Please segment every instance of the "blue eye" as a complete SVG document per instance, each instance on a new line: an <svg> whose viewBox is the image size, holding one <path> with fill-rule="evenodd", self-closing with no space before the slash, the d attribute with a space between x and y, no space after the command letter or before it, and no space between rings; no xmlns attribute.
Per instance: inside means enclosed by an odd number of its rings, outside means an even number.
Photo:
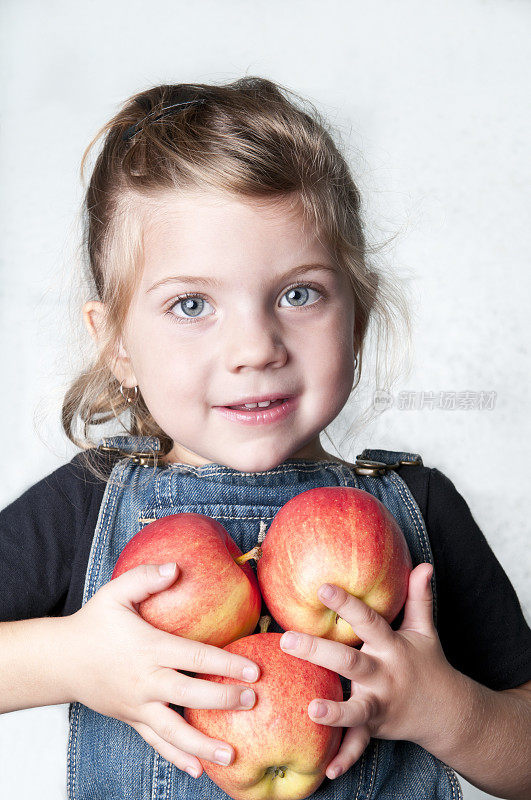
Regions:
<svg viewBox="0 0 531 800"><path fill-rule="evenodd" d="M199 316L201 312L203 306L206 301L202 298L198 296L188 296L178 301L175 305L182 302L182 309L186 311L186 316L195 317ZM197 308L198 303L203 305Z"/></svg>
<svg viewBox="0 0 531 800"><path fill-rule="evenodd" d="M289 289L284 293L283 297L288 297L290 301L294 301L294 307L299 307L304 305L304 300L308 298L308 289L318 294L322 294L320 291L314 288L309 285L297 285ZM299 299L298 295L302 295L302 299Z"/></svg>
<svg viewBox="0 0 531 800"><path fill-rule="evenodd" d="M180 323L186 323L205 318L205 316L200 316L205 304L210 305L203 295L195 293L188 293L178 297L172 304L165 313L170 316L173 321ZM280 307L303 308L315 305L325 296L325 292L321 289L311 284L295 284L287 289L284 293L282 297L288 297L290 305ZM316 301L309 304L305 303L309 295L309 290L319 295ZM178 314L174 313L174 309L180 305L184 314Z"/></svg>

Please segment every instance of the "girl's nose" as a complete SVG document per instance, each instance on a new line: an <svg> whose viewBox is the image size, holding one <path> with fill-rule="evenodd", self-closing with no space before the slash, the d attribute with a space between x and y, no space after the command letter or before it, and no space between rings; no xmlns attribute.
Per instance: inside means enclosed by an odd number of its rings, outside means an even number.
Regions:
<svg viewBox="0 0 531 800"><path fill-rule="evenodd" d="M265 321L263 316L260 323L251 324L246 321L234 326L227 335L224 347L225 351L225 360L227 368L231 371L241 370L246 368L263 369L269 366L278 367L283 366L287 358L287 351L278 327L274 323Z"/></svg>

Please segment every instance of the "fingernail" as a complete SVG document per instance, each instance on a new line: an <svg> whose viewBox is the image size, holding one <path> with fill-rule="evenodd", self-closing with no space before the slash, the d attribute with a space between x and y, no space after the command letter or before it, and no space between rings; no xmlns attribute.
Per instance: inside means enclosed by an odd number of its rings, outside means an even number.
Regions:
<svg viewBox="0 0 531 800"><path fill-rule="evenodd" d="M186 768L186 772L194 778L197 778L199 774L197 770L191 767L187 767L189 768Z"/></svg>
<svg viewBox="0 0 531 800"><path fill-rule="evenodd" d="M255 694L253 690L249 689L246 689L241 692L240 697L240 704L244 707L250 708L254 705L255 699Z"/></svg>
<svg viewBox="0 0 531 800"><path fill-rule="evenodd" d="M231 752L225 748L219 748L215 750L214 755L215 763L222 765L228 765L231 759Z"/></svg>
<svg viewBox="0 0 531 800"><path fill-rule="evenodd" d="M169 562L171 563L166 563L159 566L159 572L161 576L170 576L175 572L176 564L175 562Z"/></svg>
<svg viewBox="0 0 531 800"><path fill-rule="evenodd" d="M320 596L324 599L327 600L331 599L335 593L335 589L329 584L324 584L319 591Z"/></svg>
<svg viewBox="0 0 531 800"><path fill-rule="evenodd" d="M327 708L325 704L319 701L315 702L311 702L309 710L311 715L317 718L325 716L327 712Z"/></svg>
<svg viewBox="0 0 531 800"><path fill-rule="evenodd" d="M299 637L298 635L292 632L288 632L283 634L281 638L280 643L283 648L289 649L293 649L297 646Z"/></svg>
<svg viewBox="0 0 531 800"><path fill-rule="evenodd" d="M333 779L337 777L341 774L342 770L341 766L336 766L330 770L328 774L330 779Z"/></svg>
<svg viewBox="0 0 531 800"><path fill-rule="evenodd" d="M253 667L245 667L242 672L243 678L249 681L255 681L258 677L258 671Z"/></svg>

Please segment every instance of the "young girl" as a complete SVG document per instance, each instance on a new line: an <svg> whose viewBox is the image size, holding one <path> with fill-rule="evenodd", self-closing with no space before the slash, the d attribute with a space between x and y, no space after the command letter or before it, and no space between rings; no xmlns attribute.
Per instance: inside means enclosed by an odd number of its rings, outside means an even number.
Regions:
<svg viewBox="0 0 531 800"><path fill-rule="evenodd" d="M391 325L401 301L369 265L357 190L345 161L316 112L309 114L272 81L250 77L225 85L159 85L132 97L101 131L106 137L93 169L85 200L87 263L93 294L82 313L98 354L67 391L62 410L63 429L80 450L73 460L37 483L0 513L1 650L0 711L70 702L67 785L70 799L227 798L204 771L200 759L227 765L237 759L237 744L208 738L183 720L183 707L244 710L260 700L257 665L248 659L155 629L138 615L139 602L179 581L179 565L145 565L110 581L115 562L126 543L150 520L181 512L198 512L219 520L244 552L261 540L276 513L291 497L317 486L355 486L373 494L389 508L404 532L413 562L406 605L392 625L340 587L319 599L349 622L365 643L358 649L308 635L282 638L285 652L336 671L343 682L344 702L312 700L306 711L317 725L341 726L345 733L314 798L462 798L455 770L486 792L513 799L530 797L531 635L513 588L454 484L436 468L424 467L420 454L366 449L353 465L324 451L319 436L341 411L360 378L370 321ZM294 796L266 777L250 797ZM123 425L120 434L102 437L89 430L116 418ZM203 672L237 678L229 687L200 679Z"/></svg>

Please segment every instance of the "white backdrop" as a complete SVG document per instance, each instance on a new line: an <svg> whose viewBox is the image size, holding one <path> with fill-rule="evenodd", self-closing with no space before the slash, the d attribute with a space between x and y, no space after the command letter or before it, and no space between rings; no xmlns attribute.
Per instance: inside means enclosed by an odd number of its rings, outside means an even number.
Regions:
<svg viewBox="0 0 531 800"><path fill-rule="evenodd" d="M76 453L60 430L60 402L73 372L70 285L77 244L76 217L83 193L77 172L83 148L129 94L161 82L227 82L245 74L271 77L313 101L339 130L350 151L354 172L363 195L368 223L375 241L399 233L385 255L386 263L407 279L414 298L414 366L410 376L393 390L391 406L341 454L352 459L366 446L420 452L427 466L437 466L454 481L513 583L528 619L530 610L528 486L529 402L529 225L527 221L529 173L528 48L531 6L523 0L378 0L278 1L256 2L203 0L194 4L165 0L113 0L73 3L62 0L2 0L0 58L3 77L1 142L0 330L3 385L0 406L6 432L0 487L0 508ZM67 705L14 712L0 717L0 796L49 800L65 797ZM485 392L486 408L429 408L420 392ZM351 421L348 406L332 428L338 440ZM399 391L413 391L418 408L400 409ZM488 797L463 781L466 799ZM83 335L80 297L73 320Z"/></svg>

